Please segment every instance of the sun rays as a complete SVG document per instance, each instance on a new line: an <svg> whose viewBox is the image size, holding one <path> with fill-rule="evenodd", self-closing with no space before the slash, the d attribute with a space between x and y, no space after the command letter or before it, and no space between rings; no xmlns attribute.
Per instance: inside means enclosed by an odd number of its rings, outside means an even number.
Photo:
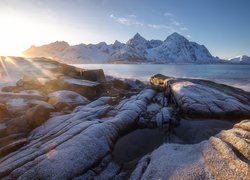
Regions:
<svg viewBox="0 0 250 180"><path fill-rule="evenodd" d="M33 78L37 80L50 79L56 79L56 76L49 70L43 67L47 64L46 63L42 64L39 64L35 61L31 59L26 58L8 57L0 56L0 77L1 83L3 83L11 85L15 84L18 80L24 77L27 78Z"/></svg>

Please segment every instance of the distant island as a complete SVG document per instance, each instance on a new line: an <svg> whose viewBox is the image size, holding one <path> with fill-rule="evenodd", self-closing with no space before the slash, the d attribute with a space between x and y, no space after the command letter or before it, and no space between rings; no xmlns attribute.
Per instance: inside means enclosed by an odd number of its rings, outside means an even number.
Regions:
<svg viewBox="0 0 250 180"><path fill-rule="evenodd" d="M119 63L123 64L132 63L130 64L139 63L178 63L176 64L185 63L208 64L220 63L249 64L250 62L250 57L244 55L234 58L225 60L218 57L214 57L204 45L201 45L195 42L190 41L183 36L175 32L169 36L164 41L158 40L147 40L138 33L125 43L123 43L116 41L112 44L107 45L104 41L97 44L82 44L70 46L66 41L58 41L41 46L32 46L23 52L23 55L27 57L48 57L66 63L70 63L72 64L77 63L82 64L87 63L92 64L101 63L99 64L108 63Z"/></svg>

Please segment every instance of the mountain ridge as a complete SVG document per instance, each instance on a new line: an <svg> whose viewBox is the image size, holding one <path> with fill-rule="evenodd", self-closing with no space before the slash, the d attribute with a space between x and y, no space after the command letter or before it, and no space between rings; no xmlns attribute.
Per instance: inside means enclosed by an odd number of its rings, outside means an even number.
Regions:
<svg viewBox="0 0 250 180"><path fill-rule="evenodd" d="M63 41L58 41L48 44L40 46L32 46L28 49L22 53L27 57L49 57L62 62L67 63L119 63L136 63L140 62L149 63L196 63L200 64L209 63L216 63L225 62L220 59L211 55L209 51L206 47L195 42L190 41L183 36L175 32L167 37L164 41L158 40L147 40L138 33L137 33L130 39L125 43L120 42L116 40L113 44L108 44L105 42L101 42L97 44L82 44L74 45L70 46L67 42Z"/></svg>

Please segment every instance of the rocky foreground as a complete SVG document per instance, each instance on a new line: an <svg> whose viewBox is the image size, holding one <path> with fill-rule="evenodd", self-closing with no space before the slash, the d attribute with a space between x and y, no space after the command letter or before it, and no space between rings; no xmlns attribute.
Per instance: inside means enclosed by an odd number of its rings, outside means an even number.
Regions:
<svg viewBox="0 0 250 180"><path fill-rule="evenodd" d="M150 78L150 84L145 84L137 80L122 80L105 76L103 70L86 70L73 67L43 58L30 59L28 64L25 59L12 58L14 64L19 63L19 68L37 68L31 73L25 72L23 78L17 81L15 86L4 87L0 93L0 179L157 179L250 179L250 119L250 97L250 93L239 89L205 80L189 79L178 79L161 75L156 75ZM159 134L162 138L160 142L155 134ZM140 136L141 130L147 130ZM157 145L151 141L159 141ZM151 132L151 137L146 134Z"/></svg>

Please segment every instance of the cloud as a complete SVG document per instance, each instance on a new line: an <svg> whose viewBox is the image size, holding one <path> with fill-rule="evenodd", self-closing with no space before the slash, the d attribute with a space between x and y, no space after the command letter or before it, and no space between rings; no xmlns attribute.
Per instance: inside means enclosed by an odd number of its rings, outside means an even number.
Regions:
<svg viewBox="0 0 250 180"><path fill-rule="evenodd" d="M131 14L126 16L129 18L136 18L137 16L133 14Z"/></svg>
<svg viewBox="0 0 250 180"><path fill-rule="evenodd" d="M177 28L181 31L188 31L188 28L184 26L184 25L175 14L169 12L165 12L164 15L168 19L170 24L174 27L171 28L176 31L175 28L179 27Z"/></svg>
<svg viewBox="0 0 250 180"><path fill-rule="evenodd" d="M173 25L178 26L182 25L181 24L181 23L175 20L171 20Z"/></svg>
<svg viewBox="0 0 250 180"><path fill-rule="evenodd" d="M134 15L128 15L125 17L117 17L113 14L112 13L109 17L115 21L115 22L125 25L129 26L134 25L143 26L143 23L140 22L135 19L137 17Z"/></svg>
<svg viewBox="0 0 250 180"><path fill-rule="evenodd" d="M181 27L180 30L183 31L188 31L188 28L186 27Z"/></svg>
<svg viewBox="0 0 250 180"><path fill-rule="evenodd" d="M166 25L152 24L147 24L148 27L155 29L172 29L172 28Z"/></svg>
<svg viewBox="0 0 250 180"><path fill-rule="evenodd" d="M191 39L192 38L191 35L187 35L187 38Z"/></svg>
<svg viewBox="0 0 250 180"><path fill-rule="evenodd" d="M173 18L177 16L169 12L165 12L164 15L164 16L168 17L172 17Z"/></svg>

